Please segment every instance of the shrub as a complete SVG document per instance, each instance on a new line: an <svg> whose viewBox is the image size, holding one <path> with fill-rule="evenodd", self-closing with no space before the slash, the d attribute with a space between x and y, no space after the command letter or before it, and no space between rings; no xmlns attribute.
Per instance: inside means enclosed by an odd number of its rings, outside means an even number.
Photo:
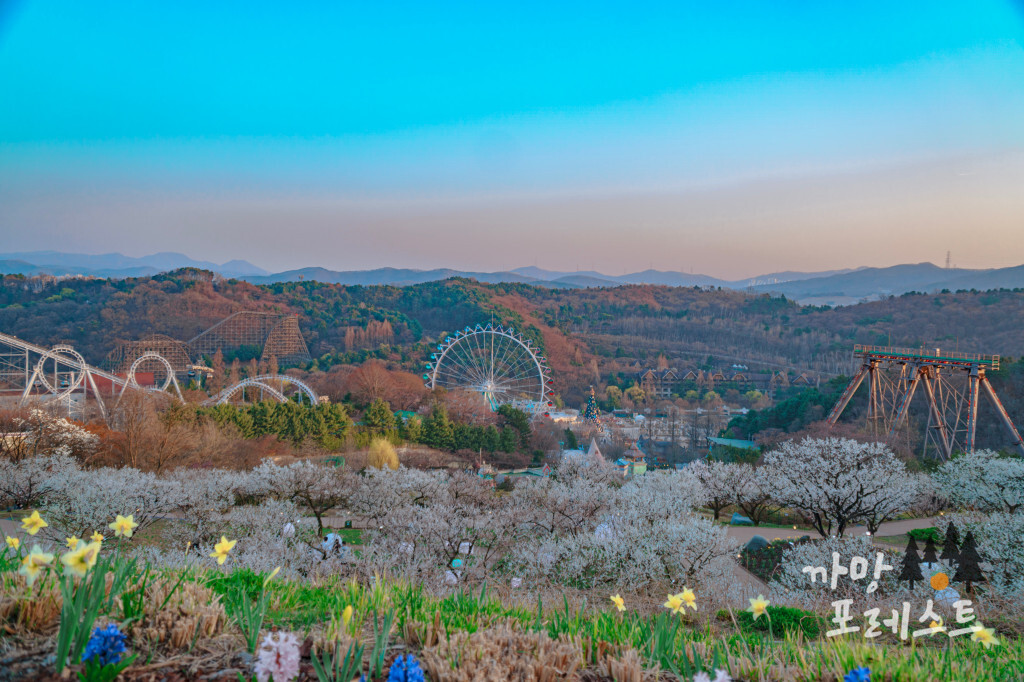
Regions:
<svg viewBox="0 0 1024 682"><path fill-rule="evenodd" d="M825 623L824 619L809 611L783 606L767 606L767 617L760 617L755 620L752 613L746 610L734 613L737 622L742 630L755 630L765 632L769 631L773 636L780 637L787 632L795 633L800 632L808 639L817 639L822 631L822 627ZM729 618L727 612L723 610L718 612L717 617L721 620Z"/></svg>
<svg viewBox="0 0 1024 682"><path fill-rule="evenodd" d="M388 468L392 470L398 469L399 461L397 454L393 445L385 439L381 438L376 438L370 443L368 458L368 466L378 469Z"/></svg>
<svg viewBox="0 0 1024 682"><path fill-rule="evenodd" d="M740 553L740 562L742 566L759 578L767 582L776 578L781 568L784 551L794 546L810 541L808 535L796 540L779 540L770 542L767 546L755 551L749 551L745 546Z"/></svg>
<svg viewBox="0 0 1024 682"><path fill-rule="evenodd" d="M944 537L935 526L926 528L911 529L907 534L919 542L925 542L930 538L934 543L942 545Z"/></svg>

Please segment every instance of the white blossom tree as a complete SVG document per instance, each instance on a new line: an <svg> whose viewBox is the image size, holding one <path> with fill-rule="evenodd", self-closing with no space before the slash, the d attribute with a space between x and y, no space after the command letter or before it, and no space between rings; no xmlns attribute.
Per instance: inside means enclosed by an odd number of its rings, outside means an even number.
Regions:
<svg viewBox="0 0 1024 682"><path fill-rule="evenodd" d="M345 497L346 487L342 479L343 473L336 467L317 464L303 460L282 467L268 459L249 474L257 482L252 486L277 499L291 500L309 510L316 519L318 536L323 534L323 517L326 512L342 503Z"/></svg>
<svg viewBox="0 0 1024 682"><path fill-rule="evenodd" d="M809 516L813 526L822 537L842 536L848 526L884 509L898 509L913 502L904 491L915 484L904 465L886 445L878 443L860 443L854 440L837 438L816 439L808 438L798 443L788 441L765 456L763 471L763 484L781 505L799 510Z"/></svg>
<svg viewBox="0 0 1024 682"><path fill-rule="evenodd" d="M933 475L939 491L955 505L986 512L1004 511L1012 513L1020 509L1024 503L1024 459L1017 457L1002 457L990 450L981 450L959 456L943 464Z"/></svg>
<svg viewBox="0 0 1024 682"><path fill-rule="evenodd" d="M77 462L71 457L61 452L47 455L37 455L16 460L0 459L0 506L27 509L35 506L47 495L55 492L70 472L78 470Z"/></svg>
<svg viewBox="0 0 1024 682"><path fill-rule="evenodd" d="M8 437L0 438L0 458L16 462L39 455L63 454L74 457L82 461L87 461L96 451L99 441L98 437L73 421L54 415L39 409L33 409L28 412L3 413L0 417L0 432L9 433Z"/></svg>
<svg viewBox="0 0 1024 682"><path fill-rule="evenodd" d="M506 555L516 543L523 527L512 499L497 495L488 482L472 474L458 472L450 474L434 473L435 483L430 495L416 503L396 506L383 518L379 529L370 529L366 536L365 550L370 556L370 569L384 569L428 581L456 583L486 579L498 560Z"/></svg>
<svg viewBox="0 0 1024 682"><path fill-rule="evenodd" d="M181 514L180 522L172 526L172 534L180 545L196 548L218 537L226 526L225 515L230 512L236 501L236 491L241 485L244 475L234 471L178 469L170 473L166 479L177 484L181 492L177 511Z"/></svg>
<svg viewBox="0 0 1024 682"><path fill-rule="evenodd" d="M609 508L613 495L613 486L616 476L613 468L606 463L583 463L564 457L552 476L536 480L525 479L518 481L512 496L524 515L523 522L540 533L576 536L582 533L592 532L599 522L602 514Z"/></svg>
<svg viewBox="0 0 1024 682"><path fill-rule="evenodd" d="M733 470L735 488L733 500L743 513L757 526L769 518L780 506L774 493L771 482L767 480L768 470L746 463L736 463Z"/></svg>
<svg viewBox="0 0 1024 682"><path fill-rule="evenodd" d="M162 479L153 474L126 467L121 469L105 468L92 470L70 469L54 478L54 488L44 499L43 504L50 527L44 530L51 536L60 539L73 534L79 537L86 537L97 531L110 535L107 525L118 515L131 515L137 524L136 533L141 533L154 522L178 510L184 498L184 491L181 482Z"/></svg>
<svg viewBox="0 0 1024 682"><path fill-rule="evenodd" d="M915 481L916 495L910 507L910 511L919 516L932 517L950 506L950 502L942 492L933 477L924 473L915 474Z"/></svg>
<svg viewBox="0 0 1024 682"><path fill-rule="evenodd" d="M736 492L739 487L742 477L738 464L716 461L696 461L686 467L686 471L694 475L703 487L706 500L705 505L712 510L714 519L718 520L721 510L732 504L736 501Z"/></svg>
<svg viewBox="0 0 1024 682"><path fill-rule="evenodd" d="M374 525L379 527L386 516L399 508L414 504L421 504L428 500L439 483L435 476L427 472L400 466L397 470L369 468L358 474L348 474L343 481L347 491L345 503L348 510L365 518Z"/></svg>

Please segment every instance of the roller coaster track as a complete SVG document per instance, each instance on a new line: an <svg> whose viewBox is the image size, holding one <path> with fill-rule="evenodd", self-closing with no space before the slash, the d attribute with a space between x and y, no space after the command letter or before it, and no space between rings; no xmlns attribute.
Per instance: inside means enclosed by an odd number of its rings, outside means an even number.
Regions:
<svg viewBox="0 0 1024 682"><path fill-rule="evenodd" d="M120 387L122 391L131 384L125 379L90 365L70 346L61 345L48 349L0 332L0 344L3 348L0 359L0 378L6 383L12 376L21 375L22 391L19 403L24 404L28 399L37 385L41 384L48 393L53 394L49 401L57 401L69 398L74 391L84 386L85 392L92 391L103 417L107 418L107 410L95 381L99 377L110 382L111 387ZM50 384L45 375L44 366L47 360L53 361L56 373L57 366L65 368L64 373L73 376L66 387ZM19 361L17 365L12 361L15 356ZM32 355L39 357L32 363Z"/></svg>
<svg viewBox="0 0 1024 682"><path fill-rule="evenodd" d="M263 375L258 377L247 378L215 395L202 403L206 405L221 404L228 402L234 394L246 388L257 388L264 394L268 394L280 402L286 402L288 399L282 390L275 388L273 384L282 385L286 383L293 385L309 398L311 404L316 405L319 399L316 393L305 383L293 377L285 375Z"/></svg>
<svg viewBox="0 0 1024 682"><path fill-rule="evenodd" d="M49 349L0 332L0 387L16 387L20 394L18 404L25 404L39 387L45 395L42 400L48 403L67 401L69 413L73 394L80 391L86 396L91 392L104 419L108 419L108 409L97 383L97 378L110 383L109 396L119 401L127 390L161 393L184 402L172 368L166 359L154 352L143 353L132 364L125 378L88 364L80 354L68 345L59 345ZM205 401L204 405L226 403L237 393L249 387L259 389L261 396L268 396L281 402L289 400L281 386L293 385L315 405L319 400L315 391L301 380L285 375L264 375L244 379ZM136 381L135 372L143 361L158 362L168 369L168 379L159 387L142 387ZM47 362L52 366L52 373L46 369Z"/></svg>

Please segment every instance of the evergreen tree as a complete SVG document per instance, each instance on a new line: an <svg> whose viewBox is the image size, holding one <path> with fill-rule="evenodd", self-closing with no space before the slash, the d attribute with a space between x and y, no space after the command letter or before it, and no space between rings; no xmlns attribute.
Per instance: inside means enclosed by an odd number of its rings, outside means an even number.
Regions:
<svg viewBox="0 0 1024 682"><path fill-rule="evenodd" d="M564 446L566 450L579 449L579 444L576 436L574 432L570 429L566 428L564 432L564 440L565 438Z"/></svg>
<svg viewBox="0 0 1024 682"><path fill-rule="evenodd" d="M439 449L450 450L454 447L454 433L452 424L443 405L437 404L432 408L430 415L423 422L423 444Z"/></svg>
<svg viewBox="0 0 1024 682"><path fill-rule="evenodd" d="M499 441L499 434L496 427L492 424L487 426L483 431L482 438L482 446L484 450L493 453L498 449Z"/></svg>
<svg viewBox="0 0 1024 682"><path fill-rule="evenodd" d="M387 435L395 431L397 426L394 414L389 403L382 399L378 398L371 403L364 413L363 418L363 422L373 435Z"/></svg>
<svg viewBox="0 0 1024 682"><path fill-rule="evenodd" d="M968 593L973 593L973 583L985 581L985 579L980 567L982 559L978 553L973 532L968 531L960 551L960 561L953 580L957 582L963 582Z"/></svg>
<svg viewBox="0 0 1024 682"><path fill-rule="evenodd" d="M520 446L523 450L527 450L530 445L531 436L530 417L524 412L506 404L499 407L496 413L504 419L504 422L516 429L519 434Z"/></svg>
<svg viewBox="0 0 1024 682"><path fill-rule="evenodd" d="M940 559L952 564L959 563L960 559L960 543L958 530L953 522L949 522L943 544L943 550L940 556Z"/></svg>
<svg viewBox="0 0 1024 682"><path fill-rule="evenodd" d="M518 443L518 435L516 430L510 426L506 426L500 431L499 446L499 451L506 453L511 453L515 451Z"/></svg>
<svg viewBox="0 0 1024 682"><path fill-rule="evenodd" d="M936 564L938 560L934 543L932 536L930 534L927 538L922 561L929 564Z"/></svg>
<svg viewBox="0 0 1024 682"><path fill-rule="evenodd" d="M480 445L480 434L478 428L467 424L458 423L453 425L452 429L453 433L453 449L457 451L462 450L470 450L475 451L479 449Z"/></svg>
<svg viewBox="0 0 1024 682"><path fill-rule="evenodd" d="M417 415L411 415L402 425L401 434L404 439L410 442L420 442L422 438L422 427L423 423L421 418Z"/></svg>
<svg viewBox="0 0 1024 682"><path fill-rule="evenodd" d="M923 581L923 577L920 566L920 559L918 555L918 548L916 542L911 535L905 551L901 566L900 573L897 580L902 581L908 581L912 591L915 581Z"/></svg>

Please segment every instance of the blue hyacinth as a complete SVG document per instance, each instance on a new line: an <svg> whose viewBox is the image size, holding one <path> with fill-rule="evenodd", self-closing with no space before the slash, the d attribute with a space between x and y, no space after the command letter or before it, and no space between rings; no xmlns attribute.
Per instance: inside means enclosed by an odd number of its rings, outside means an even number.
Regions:
<svg viewBox="0 0 1024 682"><path fill-rule="evenodd" d="M396 658L389 671L387 682L424 682L424 673L419 663L415 657L410 654L404 656L400 655Z"/></svg>
<svg viewBox="0 0 1024 682"><path fill-rule="evenodd" d="M844 682L870 682L871 673L869 667L860 667L852 670L844 676Z"/></svg>
<svg viewBox="0 0 1024 682"><path fill-rule="evenodd" d="M82 658L82 663L95 659L101 666L120 662L121 655L126 649L125 645L126 637L119 629L116 624L110 624L105 628L96 628L86 645Z"/></svg>

